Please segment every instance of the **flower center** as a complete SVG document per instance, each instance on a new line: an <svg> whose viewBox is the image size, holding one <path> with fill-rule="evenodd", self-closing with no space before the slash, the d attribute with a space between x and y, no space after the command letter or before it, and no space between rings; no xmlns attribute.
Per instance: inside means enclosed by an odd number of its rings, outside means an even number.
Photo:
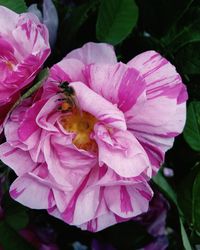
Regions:
<svg viewBox="0 0 200 250"><path fill-rule="evenodd" d="M11 61L6 61L5 63L8 68L10 69L8 70L13 70L14 65L13 64Z"/></svg>
<svg viewBox="0 0 200 250"><path fill-rule="evenodd" d="M10 61L7 57L3 56L0 56L0 59L1 63L2 63L6 66L8 70L13 70L13 69L15 65L13 60L11 58Z"/></svg>
<svg viewBox="0 0 200 250"><path fill-rule="evenodd" d="M90 135L94 128L94 126L97 121L95 117L90 114L86 112L81 112L81 113L75 110L72 113L65 115L62 116L60 122L64 129L69 132L75 133L75 136L73 140L74 145L75 145L80 149L84 149L84 150L96 152L97 150L97 146L96 142L92 139Z"/></svg>

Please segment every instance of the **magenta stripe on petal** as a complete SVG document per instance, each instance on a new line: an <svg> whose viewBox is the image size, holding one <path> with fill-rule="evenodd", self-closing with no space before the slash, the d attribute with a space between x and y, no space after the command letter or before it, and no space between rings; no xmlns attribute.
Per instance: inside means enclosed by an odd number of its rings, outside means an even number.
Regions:
<svg viewBox="0 0 200 250"><path fill-rule="evenodd" d="M121 186L120 189L120 193L121 207L121 211L126 213L131 212L133 212L133 208L131 202L130 196L125 186Z"/></svg>
<svg viewBox="0 0 200 250"><path fill-rule="evenodd" d="M67 207L63 213L62 212L62 217L66 222L71 223L72 223L73 219L74 212L76 203L77 200L79 195L82 191L87 183L87 182L89 178L89 174L88 174L84 181L82 183L79 187L79 188L75 193L69 203Z"/></svg>
<svg viewBox="0 0 200 250"><path fill-rule="evenodd" d="M48 200L48 206L49 208L53 207L54 203L54 198L53 191L51 190L49 191Z"/></svg>
<svg viewBox="0 0 200 250"><path fill-rule="evenodd" d="M138 192L146 199L150 201L152 197L151 196L151 195L143 190L137 189Z"/></svg>
<svg viewBox="0 0 200 250"><path fill-rule="evenodd" d="M16 199L24 192L25 188L23 189L22 190L18 192L17 189L14 189L10 191L10 194L13 199Z"/></svg>
<svg viewBox="0 0 200 250"><path fill-rule="evenodd" d="M87 230L91 231L92 232L96 232L98 227L98 222L96 218L92 220L87 223Z"/></svg>
<svg viewBox="0 0 200 250"><path fill-rule="evenodd" d="M17 148L13 148L13 149L2 155L5 157L9 156L16 152L18 149Z"/></svg>
<svg viewBox="0 0 200 250"><path fill-rule="evenodd" d="M143 78L142 78L137 70L132 68L129 68L124 74L120 84L118 98L119 96L119 101L118 105L120 109L124 112L128 111L130 108L136 104L137 100L142 93L144 92L146 85L146 84Z"/></svg>

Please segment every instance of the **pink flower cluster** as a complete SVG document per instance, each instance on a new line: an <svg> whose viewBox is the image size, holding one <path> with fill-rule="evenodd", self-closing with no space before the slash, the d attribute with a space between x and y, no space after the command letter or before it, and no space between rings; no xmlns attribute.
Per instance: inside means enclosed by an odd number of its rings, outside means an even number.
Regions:
<svg viewBox="0 0 200 250"><path fill-rule="evenodd" d="M11 114L4 127L6 142L0 145L0 159L15 171L18 177L11 186L10 193L15 200L31 208L38 209L47 209L48 213L68 223L90 231L98 231L116 223L127 220L147 211L153 193L148 183L150 179L158 170L164 159L165 152L173 145L174 137L181 133L185 122L187 93L180 76L176 71L175 67L155 51L147 51L137 56L126 64L117 61L115 53L112 46L105 44L88 43L81 48L73 51L51 68L49 77L38 92L30 98L22 102ZM34 34L26 24L22 31L36 41L40 33L34 29ZM24 81L23 86L32 80L33 72L28 72L29 68L23 65L23 69L27 71L29 77ZM39 38L36 46L41 53L44 39ZM64 84L72 92L71 97L62 84ZM6 76L10 74L10 69L4 72ZM22 42L22 34L18 41ZM24 44L31 44L24 40Z"/></svg>
<svg viewBox="0 0 200 250"><path fill-rule="evenodd" d="M33 80L48 56L50 52L48 33L47 28L39 22L38 18L34 14L27 13L19 15L12 11L0 5L0 68L1 72L0 77L0 134L3 128L3 122L9 110L19 97L19 92Z"/></svg>

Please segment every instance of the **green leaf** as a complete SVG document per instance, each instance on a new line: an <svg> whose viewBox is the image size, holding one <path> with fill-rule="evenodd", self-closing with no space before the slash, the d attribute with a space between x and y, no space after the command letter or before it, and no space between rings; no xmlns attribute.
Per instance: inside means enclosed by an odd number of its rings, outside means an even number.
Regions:
<svg viewBox="0 0 200 250"><path fill-rule="evenodd" d="M25 12L27 11L27 7L25 1L23 0L0 0L0 5L2 5L20 14L21 13Z"/></svg>
<svg viewBox="0 0 200 250"><path fill-rule="evenodd" d="M173 200L173 202L178 208L177 198L176 194L172 187L169 184L162 174L162 173L160 170L157 175L153 177L153 181L162 191L172 202Z"/></svg>
<svg viewBox="0 0 200 250"><path fill-rule="evenodd" d="M193 224L193 198L194 200L193 193L193 186L196 176L200 170L199 165L196 165L191 171L181 182L177 188L177 195L178 203L180 208L183 213L186 220L189 224Z"/></svg>
<svg viewBox="0 0 200 250"><path fill-rule="evenodd" d="M137 22L138 16L138 8L134 0L102 0L101 3L98 15L96 27L96 35L98 40L100 41L109 43L115 45L119 43L127 37L135 26Z"/></svg>
<svg viewBox="0 0 200 250"><path fill-rule="evenodd" d="M193 150L200 151L200 102L198 101L194 101L190 103L187 112L187 118L186 123L183 134L186 141L190 146Z"/></svg>
<svg viewBox="0 0 200 250"><path fill-rule="evenodd" d="M23 100L29 97L40 88L43 83L48 77L49 73L49 69L47 68L46 68L42 70L36 78L34 82L36 83L24 93L20 98L13 106L10 111L11 112L13 111L16 106L20 104Z"/></svg>
<svg viewBox="0 0 200 250"><path fill-rule="evenodd" d="M67 17L63 22L61 26L61 35L60 40L62 41L61 46L63 47L62 50L65 51L66 49L66 47L68 47L72 44L74 44L74 41L79 30L84 23L85 23L89 16L89 12L91 11L91 12L95 10L97 4L97 0L91 0L73 9L70 15L70 17Z"/></svg>
<svg viewBox="0 0 200 250"><path fill-rule="evenodd" d="M192 212L193 210L193 221L195 230L199 233L200 233L200 170L199 172L196 176L193 187L193 193L192 191L193 197L193 204L192 202L193 207Z"/></svg>
<svg viewBox="0 0 200 250"><path fill-rule="evenodd" d="M49 73L49 69L47 68L46 68L42 70L37 77L34 82L36 83L26 92L26 93L22 95L21 100L23 100L27 98L32 95L35 91L39 89L43 83L48 77Z"/></svg>
<svg viewBox="0 0 200 250"><path fill-rule="evenodd" d="M184 250L192 250L192 248L189 241L187 234L185 230L183 222L180 216L179 219L181 231L181 234L184 248L186 249Z"/></svg>
<svg viewBox="0 0 200 250"><path fill-rule="evenodd" d="M8 225L17 231L24 228L28 225L29 219L27 212L22 210L23 211L18 211L11 213L7 213L5 219Z"/></svg>
<svg viewBox="0 0 200 250"><path fill-rule="evenodd" d="M24 228L28 225L29 219L27 212L28 208L13 200L8 193L6 194L5 195L3 201L5 213L5 218L4 218L7 224L12 228L17 231Z"/></svg>
<svg viewBox="0 0 200 250"><path fill-rule="evenodd" d="M137 2L139 9L140 17L142 21L142 28L153 36L160 37L166 35L167 33L177 22L184 14L188 9L194 0L141 0L137 0Z"/></svg>
<svg viewBox="0 0 200 250"><path fill-rule="evenodd" d="M200 195L199 197L200 191L200 164L197 164L192 170L189 174L189 175L184 178L178 188L177 196L178 198L178 203L182 212L183 212L184 216L187 221L198 234L200 233Z"/></svg>
<svg viewBox="0 0 200 250"><path fill-rule="evenodd" d="M188 237L183 224L182 217L182 212L180 208L177 200L177 196L174 190L173 189L164 177L161 172L160 170L157 175L153 177L153 180L154 182L165 195L175 204L179 213L179 220L181 231L183 245L185 249L186 250L192 250Z"/></svg>
<svg viewBox="0 0 200 250"><path fill-rule="evenodd" d="M188 44L195 42L200 42L200 31L199 33L200 27L200 7L192 7L194 8L190 8L188 12L184 15L177 25L174 25L172 29L170 31L166 36L162 38L162 42L166 44L166 48L168 51L175 52L182 48Z"/></svg>
<svg viewBox="0 0 200 250"><path fill-rule="evenodd" d="M15 231L4 221L1 221L0 224L0 235L1 235L0 239L0 243L3 247L4 250L12 250L16 249L21 250L33 250L34 248L27 242Z"/></svg>
<svg viewBox="0 0 200 250"><path fill-rule="evenodd" d="M179 50L178 51L175 56L175 59L177 66L178 64L181 70L184 74L200 74L200 58L198 53L196 52L199 51L200 51L200 42L194 42L196 43L191 43L185 46Z"/></svg>

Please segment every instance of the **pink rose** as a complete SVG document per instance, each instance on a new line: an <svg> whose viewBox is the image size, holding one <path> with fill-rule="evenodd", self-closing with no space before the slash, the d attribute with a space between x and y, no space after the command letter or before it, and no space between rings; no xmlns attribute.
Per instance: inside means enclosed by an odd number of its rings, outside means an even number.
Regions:
<svg viewBox="0 0 200 250"><path fill-rule="evenodd" d="M2 124L10 108L19 96L19 91L32 81L48 56L50 52L47 28L39 22L38 18L34 14L26 13L20 15L0 5L0 68L1 72L0 77L0 133L2 130Z"/></svg>
<svg viewBox="0 0 200 250"><path fill-rule="evenodd" d="M171 64L156 52L150 51L141 54L131 60L128 64L118 63L112 45L89 43L80 48L71 52L60 62L52 67L50 71L50 76L42 88L34 97L23 102L12 114L5 127L5 134L7 142L0 146L0 159L15 171L18 177L11 187L10 194L17 201L29 207L37 209L47 209L50 214L61 219L67 223L92 231L101 230L113 224L129 219L147 211L153 193L147 182L157 170L164 160L165 152L172 146L175 136L181 132L185 122L187 93L179 75ZM63 90L61 82L69 82L70 90L75 90L75 101L71 99L67 93L58 93Z"/></svg>

